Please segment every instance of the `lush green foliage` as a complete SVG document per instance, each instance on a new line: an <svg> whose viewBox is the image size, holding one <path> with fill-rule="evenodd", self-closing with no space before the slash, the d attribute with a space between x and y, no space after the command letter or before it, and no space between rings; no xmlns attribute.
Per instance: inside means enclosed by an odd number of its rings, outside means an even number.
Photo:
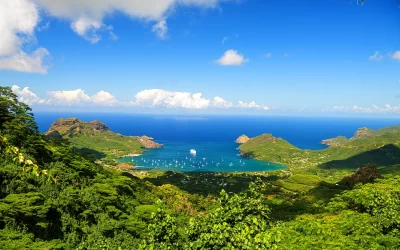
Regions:
<svg viewBox="0 0 400 250"><path fill-rule="evenodd" d="M301 173L305 172L317 174L319 169L334 169L334 171L343 169L348 171L352 171L368 163L372 163L378 166L388 166L400 163L400 126L381 129L376 131L363 128L358 131L354 137L349 140L341 140L341 142L333 145L323 150L302 150L295 147L288 142L280 138L276 138L271 135L264 134L254 138L243 144L239 148L244 156L281 163L286 165L293 171L297 173Z"/></svg>
<svg viewBox="0 0 400 250"><path fill-rule="evenodd" d="M113 132L104 124L98 121L86 122L81 121L75 118L69 118L65 119L60 119L53 123L46 135L53 138L61 138L68 139L72 146L81 152L91 156L96 159L101 159L106 157L111 158L116 158L133 153L143 153L143 146L136 137L123 136Z"/></svg>
<svg viewBox="0 0 400 250"><path fill-rule="evenodd" d="M395 129L388 129L389 133L376 134L366 131L367 135L344 144L347 148L340 146L338 151L326 150L322 152L301 151L282 140L265 135L257 139L263 146L259 153L267 152L279 158L279 149L285 158L285 153L304 155L308 154L308 160L304 162L304 170L294 174L287 170L264 173L206 173L152 172L138 171L124 172L96 164L91 157L77 152L70 142L57 136L47 136L47 140L39 133L29 107L17 101L15 95L7 88L0 88L0 249L323 249L400 249L400 175L400 165L377 165L368 164L349 175L334 168L309 168L313 154L329 154L334 157L353 154L350 145L363 150L370 148L372 143L379 144L378 155L388 157L380 162L393 162L397 157L385 143L394 143L393 134ZM369 153L356 156L361 159L358 163L373 159ZM277 147L270 149L266 146L273 144ZM325 178L332 174L335 178Z"/></svg>

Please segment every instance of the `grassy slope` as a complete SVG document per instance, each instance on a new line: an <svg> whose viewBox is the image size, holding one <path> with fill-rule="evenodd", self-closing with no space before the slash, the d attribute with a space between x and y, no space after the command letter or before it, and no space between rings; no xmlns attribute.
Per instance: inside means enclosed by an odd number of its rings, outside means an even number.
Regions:
<svg viewBox="0 0 400 250"><path fill-rule="evenodd" d="M344 140L338 145L332 146L323 150L302 150L293 146L288 142L280 138L275 138L271 135L265 134L253 138L246 143L242 144L239 148L244 156L250 157L262 160L281 163L286 165L295 173L313 173L324 177L328 176L335 175L339 178L345 174L367 163L374 163L379 166L389 166L400 163L400 126L398 127L390 127L378 130L367 130L368 136L356 136L349 140Z"/></svg>
<svg viewBox="0 0 400 250"><path fill-rule="evenodd" d="M102 123L95 121L90 123L81 121L74 118L69 118L67 119L61 119L55 122L50 128L47 134L57 131L62 137L69 140L74 147L81 151L93 154L96 158L115 158L132 153L143 153L143 145L134 137L129 137L118 134L111 131Z"/></svg>

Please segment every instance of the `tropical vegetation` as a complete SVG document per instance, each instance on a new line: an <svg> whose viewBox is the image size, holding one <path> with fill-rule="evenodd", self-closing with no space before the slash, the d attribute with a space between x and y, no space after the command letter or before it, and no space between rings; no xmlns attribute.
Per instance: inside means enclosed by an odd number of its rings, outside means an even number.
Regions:
<svg viewBox="0 0 400 250"><path fill-rule="evenodd" d="M242 150L260 158L288 163L289 168L281 171L253 173L193 173L142 171L125 171L97 163L91 156L73 146L68 138L44 135L39 132L31 109L19 100L8 87L0 87L0 249L335 249L400 249L400 163L394 134L385 133L347 141L335 151L333 147L315 152L300 150L281 139L265 136L253 139L242 145ZM343 161L347 164L329 164L330 160ZM268 150L267 145L276 145L275 149ZM299 159L289 159L297 154Z"/></svg>

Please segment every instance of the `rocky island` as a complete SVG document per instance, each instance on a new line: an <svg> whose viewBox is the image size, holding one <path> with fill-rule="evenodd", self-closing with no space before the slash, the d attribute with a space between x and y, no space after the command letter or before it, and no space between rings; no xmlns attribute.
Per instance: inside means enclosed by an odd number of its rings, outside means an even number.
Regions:
<svg viewBox="0 0 400 250"><path fill-rule="evenodd" d="M165 146L154 141L153 137L143 136L126 136L113 132L103 123L97 120L89 122L85 122L75 118L62 118L53 123L45 134L47 137L68 139L73 147L79 151L84 153L91 154L97 159L108 158L118 158L127 155L136 155L144 153L144 148L160 148Z"/></svg>
<svg viewBox="0 0 400 250"><path fill-rule="evenodd" d="M251 139L246 135L242 135L238 137L235 142L241 144L245 143Z"/></svg>

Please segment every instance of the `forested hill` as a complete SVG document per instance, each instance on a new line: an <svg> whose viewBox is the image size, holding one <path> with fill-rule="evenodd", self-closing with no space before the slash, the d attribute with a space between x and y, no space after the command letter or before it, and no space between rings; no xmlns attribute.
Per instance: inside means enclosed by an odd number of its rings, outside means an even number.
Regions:
<svg viewBox="0 0 400 250"><path fill-rule="evenodd" d="M239 148L243 156L255 158L262 160L278 162L286 165L290 167L295 171L302 171L306 169L320 168L331 169L346 169L353 170L360 167L365 164L372 163L381 166L400 164L400 126L394 126L376 130L362 128L356 131L353 137L349 139L345 137L341 136L331 139L323 140L322 143L331 146L322 150L302 150L292 145L288 142L281 138L276 138L269 134L265 134L252 138L248 141L240 146Z"/></svg>
<svg viewBox="0 0 400 250"><path fill-rule="evenodd" d="M400 185L399 166L379 166L368 164L348 174L335 169L320 168L321 173L336 175L337 181L310 173L297 174L289 170L259 173L192 173L139 171L130 173L107 168L97 164L89 157L76 151L69 139L39 134L31 109L19 100L9 87L0 87L0 249L85 249L89 250L108 249L269 249L400 249ZM278 145L282 152L300 150L281 140L265 135L257 140L264 143ZM104 125L98 124L101 130L105 129ZM94 137L86 136L87 141Z"/></svg>
<svg viewBox="0 0 400 250"><path fill-rule="evenodd" d="M139 154L144 152L143 148L158 148L164 146L153 141L153 138L145 136L126 136L113 132L103 123L97 120L89 122L85 122L77 119L78 118L69 118L63 119L63 118L56 121L50 126L49 130L45 133L47 137L55 139L60 138L68 139L72 146L81 152L92 156L96 159L108 158L112 159L131 154Z"/></svg>

